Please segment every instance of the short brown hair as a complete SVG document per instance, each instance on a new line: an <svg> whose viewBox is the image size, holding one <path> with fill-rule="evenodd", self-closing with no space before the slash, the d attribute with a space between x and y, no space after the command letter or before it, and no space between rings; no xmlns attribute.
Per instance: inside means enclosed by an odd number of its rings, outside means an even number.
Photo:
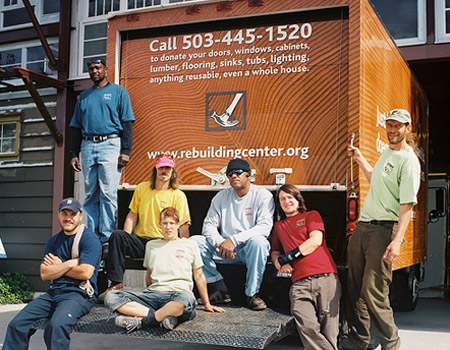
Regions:
<svg viewBox="0 0 450 350"><path fill-rule="evenodd" d="M172 217L178 224L180 221L180 217L178 212L175 208L171 207L167 207L163 209L160 214L160 222L162 222L163 218L168 217Z"/></svg>
<svg viewBox="0 0 450 350"><path fill-rule="evenodd" d="M286 215L281 207L280 201L279 198L280 191L282 191L291 195L299 202L299 206L298 209L301 214L307 210L304 199L303 198L301 194L299 189L295 186L291 184L285 184L278 189L276 194L275 203L277 211L278 214L281 219L285 219Z"/></svg>

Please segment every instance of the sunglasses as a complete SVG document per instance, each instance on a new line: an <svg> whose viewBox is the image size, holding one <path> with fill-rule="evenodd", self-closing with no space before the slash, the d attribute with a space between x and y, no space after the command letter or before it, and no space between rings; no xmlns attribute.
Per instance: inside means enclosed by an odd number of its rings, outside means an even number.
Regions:
<svg viewBox="0 0 450 350"><path fill-rule="evenodd" d="M167 153L161 153L157 155L156 158L156 159L160 159L165 157L169 159L174 160L174 158L171 154Z"/></svg>
<svg viewBox="0 0 450 350"><path fill-rule="evenodd" d="M241 169L235 169L237 170L233 170L226 172L226 176L228 177L232 177L234 174L238 176L239 176L246 172L247 171L245 171Z"/></svg>
<svg viewBox="0 0 450 350"><path fill-rule="evenodd" d="M92 64L100 64L100 63L104 65L105 66L106 66L105 61L101 59L92 59L87 62L87 66L90 66Z"/></svg>

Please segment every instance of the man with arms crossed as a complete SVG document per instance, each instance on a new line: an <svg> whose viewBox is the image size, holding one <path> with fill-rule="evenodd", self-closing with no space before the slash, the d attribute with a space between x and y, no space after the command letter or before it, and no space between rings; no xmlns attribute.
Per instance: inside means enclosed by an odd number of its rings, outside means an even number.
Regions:
<svg viewBox="0 0 450 350"><path fill-rule="evenodd" d="M31 328L36 321L43 318L50 318L44 332L44 339L48 349L69 350L70 344L70 335L72 328L81 316L89 312L96 300L97 288L97 277L101 254L101 247L99 239L94 232L80 224L82 217L81 206L79 202L73 198L67 198L60 203L58 217L62 230L48 240L45 250L45 254L40 267L41 280L52 280L47 293L29 303L9 324L2 350L24 350L28 349L29 338L34 332ZM80 229L81 237L78 242L78 258L73 258L73 246L75 238Z"/></svg>
<svg viewBox="0 0 450 350"><path fill-rule="evenodd" d="M197 242L200 248L204 265L203 270L208 283L215 283L216 291L210 300L214 302L220 302L229 299L229 293L221 275L217 270L215 260L224 263L245 263L247 269L245 293L247 297L247 307L253 310L264 310L267 306L258 294L261 285L270 248L268 239L273 223L274 202L272 194L264 188L250 183L251 170L248 162L239 158L231 160L228 164L226 173L232 187L221 191L214 197L204 222L202 235L190 237Z"/></svg>
<svg viewBox="0 0 450 350"><path fill-rule="evenodd" d="M206 282L202 269L202 262L197 244L185 238L179 238L178 231L180 220L177 210L171 207L162 210L160 216L160 224L163 234L163 239L156 239L147 243L144 264L147 269L146 280L148 288L141 293L136 293L120 291L114 291L108 294L105 299L105 304L109 309L117 311L124 315L117 316L115 321L116 325L125 328L130 332L136 329L160 326L172 331L180 323L192 319L196 316L196 300L192 291L194 278L200 295L205 305L205 310L211 312L225 312L222 308L213 306L209 303Z"/></svg>
<svg viewBox="0 0 450 350"><path fill-rule="evenodd" d="M392 280L392 264L399 255L404 236L411 217L412 208L417 202L417 194L420 184L420 164L412 148L407 143L407 137L411 130L411 119L408 111L401 109L391 110L386 119L386 129L390 146L384 150L373 169L362 155L358 148L348 145L348 155L354 158L370 182L370 190L365 200L358 225L352 236L348 246L348 292L347 315L349 334L343 338L344 349L367 349L370 342L370 329L371 325L381 344L383 350L397 350L401 345L389 300L389 285Z"/></svg>
<svg viewBox="0 0 450 350"><path fill-rule="evenodd" d="M107 275L110 285L108 289L100 295L98 299L103 300L109 291L123 289L123 276L125 269L125 256L136 258L144 257L146 243L152 239L164 238L159 223L159 214L162 209L169 206L176 208L180 215L180 237L189 238L190 215L186 195L178 188L179 182L174 159L168 154L161 154L157 158L149 181L141 183L137 186L130 204L130 210L125 220L124 229L113 232L109 241L109 251L106 260Z"/></svg>
<svg viewBox="0 0 450 350"><path fill-rule="evenodd" d="M317 211L307 211L303 198L299 190L293 185L285 184L278 190L275 202L278 213L283 220L275 222L271 240L272 246L271 258L274 265L281 272L291 274L292 284L290 291L291 313L294 317L304 349L309 350L338 350L337 341L339 330L339 309L341 289L336 266L326 245L324 234L324 225L320 215Z"/></svg>

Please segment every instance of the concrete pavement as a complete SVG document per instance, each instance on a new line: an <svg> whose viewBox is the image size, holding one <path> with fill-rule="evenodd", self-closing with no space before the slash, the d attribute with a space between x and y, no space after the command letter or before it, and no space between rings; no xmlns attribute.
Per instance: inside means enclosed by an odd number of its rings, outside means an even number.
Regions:
<svg viewBox="0 0 450 350"><path fill-rule="evenodd" d="M420 299L416 310L412 312L395 312L395 319L400 331L400 335L402 343L401 350L450 350L450 302L439 299ZM134 350L149 349L155 350L164 349L205 350L233 349L227 347L182 343L144 339L139 339L113 335L72 333L71 350L101 350L122 348L126 349L130 348ZM9 322L23 306L9 305L0 307L0 347L3 342L5 335L6 327ZM275 344L270 345L265 349L272 350L286 350L301 349L299 339L295 336L290 336ZM42 331L38 331L31 339L29 350L46 350Z"/></svg>

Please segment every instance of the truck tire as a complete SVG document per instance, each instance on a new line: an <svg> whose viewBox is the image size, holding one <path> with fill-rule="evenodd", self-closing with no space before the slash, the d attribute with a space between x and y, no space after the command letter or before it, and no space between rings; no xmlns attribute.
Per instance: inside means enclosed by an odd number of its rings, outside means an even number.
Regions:
<svg viewBox="0 0 450 350"><path fill-rule="evenodd" d="M393 276L393 280L391 294L391 304L393 308L397 311L412 311L416 308L419 297L419 288L418 269L418 265L414 266L394 272Z"/></svg>

